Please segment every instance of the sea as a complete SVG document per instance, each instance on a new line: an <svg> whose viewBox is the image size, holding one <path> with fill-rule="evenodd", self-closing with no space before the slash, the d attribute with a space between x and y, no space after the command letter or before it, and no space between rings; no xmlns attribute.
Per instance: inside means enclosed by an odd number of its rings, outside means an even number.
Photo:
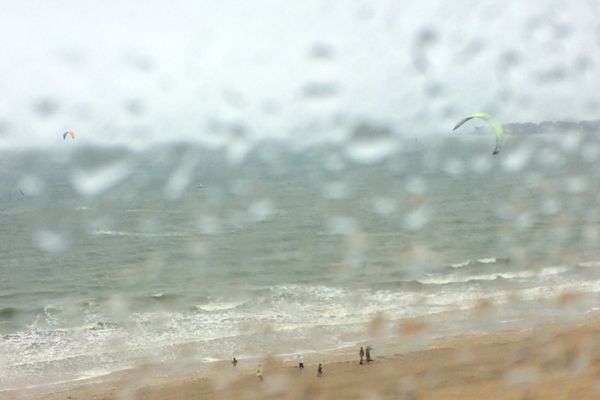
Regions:
<svg viewBox="0 0 600 400"><path fill-rule="evenodd" d="M566 132L562 134L507 136L501 153L493 157L490 136L440 134L427 137L386 137L384 141L361 141L289 147L282 141L264 141L241 151L227 147L207 147L197 143L171 142L139 149L82 145L75 139L55 148L3 149L0 156L0 397L16 389L69 384L150 363L178 366L179 373L219 360L320 353L374 343L382 336L393 341L401 321L423 320L433 337L529 328L539 323L569 321L598 315L600 283L599 133Z"/></svg>

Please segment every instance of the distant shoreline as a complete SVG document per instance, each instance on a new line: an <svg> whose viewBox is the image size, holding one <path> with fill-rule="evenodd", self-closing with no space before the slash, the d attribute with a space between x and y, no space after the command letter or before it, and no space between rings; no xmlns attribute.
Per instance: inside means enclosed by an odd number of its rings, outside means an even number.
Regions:
<svg viewBox="0 0 600 400"><path fill-rule="evenodd" d="M600 129L600 119L595 119L593 120L571 121L542 121L538 123L529 122L523 123L508 123L502 125L506 134L526 134L543 134L573 132L589 133L599 131ZM473 133L478 134L483 133L487 128L483 126L474 128Z"/></svg>

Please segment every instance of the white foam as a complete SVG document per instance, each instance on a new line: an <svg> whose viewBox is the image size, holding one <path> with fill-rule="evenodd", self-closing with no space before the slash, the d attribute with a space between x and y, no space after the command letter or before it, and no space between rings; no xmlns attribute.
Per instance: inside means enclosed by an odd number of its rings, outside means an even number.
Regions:
<svg viewBox="0 0 600 400"><path fill-rule="evenodd" d="M243 304L243 302L216 302L207 304L200 305L196 305L194 308L198 310L209 312L218 311L228 310L233 309Z"/></svg>
<svg viewBox="0 0 600 400"><path fill-rule="evenodd" d="M458 275L448 275L437 277L419 279L418 282L425 284L435 284L442 285L452 283L461 283L481 281L490 281L498 279L523 279L535 277L546 277L559 274L566 272L568 268L564 266L559 266L555 267L548 267L541 270L528 270L512 272L502 272L486 274L460 276Z"/></svg>
<svg viewBox="0 0 600 400"><path fill-rule="evenodd" d="M502 288L491 292L486 285L464 285L444 287L434 291L381 290L299 285L280 285L259 291L255 299L243 302L221 301L195 306L200 312L142 312L131 314L131 324L117 325L107 331L79 330L64 330L59 333L38 330L4 341L2 351L7 357L9 371L14 377L27 373L42 373L39 369L53 369L78 364L81 380L97 376L151 355L156 360L171 360L177 346L193 343L200 349L197 360L212 362L220 360L232 353L238 353L239 343L263 337L265 323L271 327L270 334L285 338L293 338L295 344L307 354L310 350L310 345L297 339L311 329L325 329L328 333L327 337L343 346L350 340L356 340L356 335L348 334L361 329L372 319L374 314L383 312L388 319L431 315L470 308L479 299L483 297L493 300L495 304L507 303L512 293L525 300L556 296L570 289L591 292L600 292L600 281L583 282L572 281L515 291ZM479 275L461 276L452 275L454 281L464 282L475 278L479 280L526 278L553 276L569 270L564 265L541 269ZM442 276L443 282L448 282L449 276ZM119 343L119 349L114 348L114 343Z"/></svg>
<svg viewBox="0 0 600 400"><path fill-rule="evenodd" d="M79 382L87 380L97 379L114 373L125 371L132 369L132 367L124 367L111 370L105 369L88 370L81 375L70 379L59 380L51 382L41 383L15 387L0 388L0 393L7 392L11 392L36 389L48 387L53 387L57 386L70 384L75 382Z"/></svg>
<svg viewBox="0 0 600 400"><path fill-rule="evenodd" d="M578 267L589 268L596 268L600 267L600 261L588 261L586 262L581 262L575 265Z"/></svg>
<svg viewBox="0 0 600 400"><path fill-rule="evenodd" d="M212 363L222 361L224 361L224 359L215 358L211 357L203 357L199 360L205 363Z"/></svg>
<svg viewBox="0 0 600 400"><path fill-rule="evenodd" d="M493 264L499 262L499 259L495 257L491 257L489 258L483 258L475 260L468 260L463 262L446 264L448 265L447 266L454 268L461 268L472 264L476 262L476 263L487 264Z"/></svg>
<svg viewBox="0 0 600 400"><path fill-rule="evenodd" d="M461 268L466 266L470 264L470 261L465 261L465 262L450 264L447 265L449 266L456 269L457 268Z"/></svg>

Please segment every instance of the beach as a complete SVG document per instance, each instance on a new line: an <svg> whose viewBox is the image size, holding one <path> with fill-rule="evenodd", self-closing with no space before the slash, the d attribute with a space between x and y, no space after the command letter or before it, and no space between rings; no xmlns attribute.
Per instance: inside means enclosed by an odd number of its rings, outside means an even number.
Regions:
<svg viewBox="0 0 600 400"><path fill-rule="evenodd" d="M81 150L63 160L60 153L46 157L32 151L26 158L11 152L0 162L9 170L21 170L32 160L40 160L35 169L48 188L48 197L7 197L0 234L4 247L0 256L0 399L154 399L303 398L351 398L475 398L521 396L553 387L552 396L580 389L595 398L595 335L600 287L600 253L597 247L597 186L573 184L578 191L546 191L577 175L584 183L595 180L593 159L583 162L573 153L565 154L566 169L533 162L525 174L514 174L514 165L500 160L497 168L482 168L477 162L464 161L461 179L445 166L461 153L467 161L470 150L445 140L404 154L402 164L347 165L339 178L322 165L328 151L286 155L283 171L257 154L242 167L229 165L223 158L202 148L168 147L120 154L130 174L103 196L87 196L77 184L65 182L71 168L86 170L85 159L110 160L112 150ZM199 162L196 173L189 176L189 188L174 197L164 196L173 169L187 153ZM543 327L550 326L575 339L582 328L591 339L550 346ZM560 151L560 143L537 137L526 140L524 146L538 146L546 152ZM359 347L371 345L376 362L367 366L357 365ZM294 368L299 352L305 356L306 370ZM259 384L255 374L259 362L263 363L264 381ZM19 184L15 177L1 177L6 187ZM324 377L316 379L318 363L324 365ZM234 355L241 361L235 370L229 362Z"/></svg>
<svg viewBox="0 0 600 400"><path fill-rule="evenodd" d="M591 88L598 86L598 20L595 2L443 1L434 2L385 0L280 2L259 0L206 2L92 1L31 2L8 0L0 16L0 140L0 400L341 399L600 399L600 102ZM359 349L369 349L375 362L359 363Z"/></svg>
<svg viewBox="0 0 600 400"><path fill-rule="evenodd" d="M414 351L403 351L402 344L417 338L421 334L408 331L390 343L383 354L375 350L373 363L362 365L358 364L358 356L348 351L325 354L306 354L306 369L300 371L294 361L271 358L262 359L264 380L260 381L255 372L259 361L241 360L235 369L229 362L214 363L206 371L177 377L156 378L160 365L132 370L101 383L89 383L65 390L33 396L41 400L86 399L276 399L597 399L600 395L600 319L595 318L568 324L546 324L527 331L515 331L490 334L453 336L436 340L422 349ZM316 375L318 362L324 364L324 375L320 379ZM4 398L17 399L25 393L15 393Z"/></svg>

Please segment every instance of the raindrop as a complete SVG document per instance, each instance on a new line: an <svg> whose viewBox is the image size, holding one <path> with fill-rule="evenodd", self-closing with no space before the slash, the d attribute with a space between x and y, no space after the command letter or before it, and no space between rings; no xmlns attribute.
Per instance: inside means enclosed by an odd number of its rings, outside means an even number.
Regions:
<svg viewBox="0 0 600 400"><path fill-rule="evenodd" d="M308 82L302 86L301 91L301 95L305 98L313 98L313 99L333 97L339 95L341 90L339 83L335 82Z"/></svg>
<svg viewBox="0 0 600 400"><path fill-rule="evenodd" d="M45 251L51 253L55 253L63 251L66 249L66 243L64 238L60 234L47 230L40 230L33 235L34 243L40 248Z"/></svg>
<svg viewBox="0 0 600 400"><path fill-rule="evenodd" d="M252 148L248 140L244 139L234 139L229 141L228 145L226 149L227 153L227 159L231 164L238 165L243 162Z"/></svg>
<svg viewBox="0 0 600 400"><path fill-rule="evenodd" d="M225 89L223 92L223 97L226 103L230 106L234 108L242 108L245 104L245 102L242 93L236 90L232 89Z"/></svg>
<svg viewBox="0 0 600 400"><path fill-rule="evenodd" d="M444 87L441 83L437 82L427 82L425 91L428 97L432 98L436 98L442 96Z"/></svg>
<svg viewBox="0 0 600 400"><path fill-rule="evenodd" d="M513 220L514 225L516 230L520 232L524 232L528 230L532 226L535 221L534 216L531 212L522 212L517 214Z"/></svg>
<svg viewBox="0 0 600 400"><path fill-rule="evenodd" d="M417 177L411 177L413 178L409 178L405 185L405 189L410 193L413 194L420 195L424 194L427 190L427 184L425 180L421 178Z"/></svg>
<svg viewBox="0 0 600 400"><path fill-rule="evenodd" d="M273 215L274 211L274 207L271 200L267 199L263 199L253 203L248 210L251 217L253 221L257 222L266 220Z"/></svg>
<svg viewBox="0 0 600 400"><path fill-rule="evenodd" d="M412 51L412 59L414 67L421 73L426 74L430 67L430 61L427 54L428 48L435 44L438 38L437 32L432 28L423 28L413 40Z"/></svg>
<svg viewBox="0 0 600 400"><path fill-rule="evenodd" d="M328 60L333 58L335 54L333 47L331 45L324 43L316 43L309 49L309 57L315 60Z"/></svg>
<svg viewBox="0 0 600 400"><path fill-rule="evenodd" d="M35 113L44 118L48 118L54 116L58 112L59 108L59 103L55 100L51 98L41 98L34 102L33 107Z"/></svg>
<svg viewBox="0 0 600 400"><path fill-rule="evenodd" d="M267 115L277 115L280 111L281 107L279 103L276 100L270 99L263 101L261 107L263 112Z"/></svg>
<svg viewBox="0 0 600 400"><path fill-rule="evenodd" d="M204 216L199 219L198 225L200 232L206 235L212 235L219 234L222 230L221 222L217 217L211 216Z"/></svg>
<svg viewBox="0 0 600 400"><path fill-rule="evenodd" d="M510 172L516 172L521 170L528 165L532 155L532 149L528 147L522 146L521 147L510 152L507 155L503 161L503 165L504 169Z"/></svg>
<svg viewBox="0 0 600 400"><path fill-rule="evenodd" d="M195 157L191 152L183 156L180 164L170 177L165 188L165 194L168 199L176 199L180 198L189 185L193 178L193 173L199 161L197 157Z"/></svg>
<svg viewBox="0 0 600 400"><path fill-rule="evenodd" d="M125 55L125 63L140 72L149 73L155 70L156 66L155 67L155 62L151 56L137 53L135 51L131 51Z"/></svg>
<svg viewBox="0 0 600 400"><path fill-rule="evenodd" d="M561 206L559 201L556 198L550 197L543 200L541 205L540 208L541 212L546 215L554 215L560 211L561 210Z"/></svg>
<svg viewBox="0 0 600 400"><path fill-rule="evenodd" d="M353 161L362 164L372 164L383 161L397 151L398 144L389 128L364 123L356 126L353 130L351 136L347 142L346 151L347 157Z"/></svg>
<svg viewBox="0 0 600 400"><path fill-rule="evenodd" d="M288 390L291 384L289 378L282 374L276 374L269 377L267 383L265 392L272 396L281 395L285 394Z"/></svg>
<svg viewBox="0 0 600 400"><path fill-rule="evenodd" d="M356 222L352 217L347 217L343 216L341 217L335 217L331 218L328 225L329 227L329 231L331 234L342 235L350 235L354 233L358 232L358 226Z"/></svg>
<svg viewBox="0 0 600 400"><path fill-rule="evenodd" d="M541 70L536 73L536 79L538 83L546 84L558 82L564 80L568 75L567 71L564 67L560 66L556 66L548 68Z"/></svg>
<svg viewBox="0 0 600 400"><path fill-rule="evenodd" d="M558 167L562 165L564 161L560 153L555 149L546 147L542 149L538 152L538 158L541 165L549 167Z"/></svg>
<svg viewBox="0 0 600 400"><path fill-rule="evenodd" d="M138 98L134 98L129 100L125 102L124 107L124 108L130 116L138 117L145 113L145 108L144 104L142 100Z"/></svg>
<svg viewBox="0 0 600 400"><path fill-rule="evenodd" d="M534 383L538 380L538 372L536 368L532 367L522 367L518 368L514 368L510 370L505 374L504 378L508 385L515 386L526 386L530 385Z"/></svg>
<svg viewBox="0 0 600 400"><path fill-rule="evenodd" d="M3 136L7 134L9 130L10 125L7 119L0 119L0 136Z"/></svg>
<svg viewBox="0 0 600 400"><path fill-rule="evenodd" d="M581 136L576 134L565 134L561 140L560 141L561 147L565 150L571 152L578 149L580 145L581 141Z"/></svg>
<svg viewBox="0 0 600 400"><path fill-rule="evenodd" d="M459 52L458 56L457 61L465 64L469 63L480 55L486 47L484 42L477 39L473 39Z"/></svg>
<svg viewBox="0 0 600 400"><path fill-rule="evenodd" d="M324 162L325 164L325 168L329 171L334 172L338 172L343 170L345 165L344 162L341 157L337 154L331 154L326 157L326 158Z"/></svg>
<svg viewBox="0 0 600 400"><path fill-rule="evenodd" d="M333 183L325 184L323 192L323 197L329 199L342 199L347 198L351 195L352 191L347 183L341 182L331 182Z"/></svg>
<svg viewBox="0 0 600 400"><path fill-rule="evenodd" d="M23 195L30 196L35 196L41 194L44 190L44 185L42 181L36 176L32 175L26 175L19 181L18 186L19 190Z"/></svg>
<svg viewBox="0 0 600 400"><path fill-rule="evenodd" d="M415 231L419 230L425 226L429 222L431 213L429 209L426 205L423 205L405 215L404 221L404 225L408 230Z"/></svg>
<svg viewBox="0 0 600 400"><path fill-rule="evenodd" d="M443 170L448 174L452 176L458 176L464 173L464 166L463 162L459 159L453 158L447 159L443 166Z"/></svg>
<svg viewBox="0 0 600 400"><path fill-rule="evenodd" d="M508 69L520 63L521 57L519 53L517 51L513 50L503 52L500 56L500 64L505 67L504 68L504 69Z"/></svg>
<svg viewBox="0 0 600 400"><path fill-rule="evenodd" d="M567 179L566 186L567 192L572 194L576 194L584 192L589 186L589 182L585 177L581 176L575 176Z"/></svg>
<svg viewBox="0 0 600 400"><path fill-rule="evenodd" d="M473 157L472 161L471 162L471 167L472 171L478 173L478 174L482 174L486 173L491 170L492 166L492 163L489 156L478 155L478 156Z"/></svg>
<svg viewBox="0 0 600 400"><path fill-rule="evenodd" d="M375 212L380 215L385 216L392 214L397 210L397 206L395 200L390 198L384 197L377 197L372 200L372 205Z"/></svg>
<svg viewBox="0 0 600 400"><path fill-rule="evenodd" d="M129 164L125 162L119 162L114 164L102 167L89 171L85 171L81 170L77 171L72 174L71 181L75 189L81 194L87 196L96 196L115 186L129 176L131 172Z"/></svg>
<svg viewBox="0 0 600 400"><path fill-rule="evenodd" d="M401 336L410 336L419 335L423 334L427 327L427 322L420 318L410 318L412 319L407 319L400 321L397 325L397 333Z"/></svg>
<svg viewBox="0 0 600 400"><path fill-rule="evenodd" d="M588 144L582 148L582 156L585 161L589 163L595 162L598 158L600 154L600 150L598 146L595 144Z"/></svg>

